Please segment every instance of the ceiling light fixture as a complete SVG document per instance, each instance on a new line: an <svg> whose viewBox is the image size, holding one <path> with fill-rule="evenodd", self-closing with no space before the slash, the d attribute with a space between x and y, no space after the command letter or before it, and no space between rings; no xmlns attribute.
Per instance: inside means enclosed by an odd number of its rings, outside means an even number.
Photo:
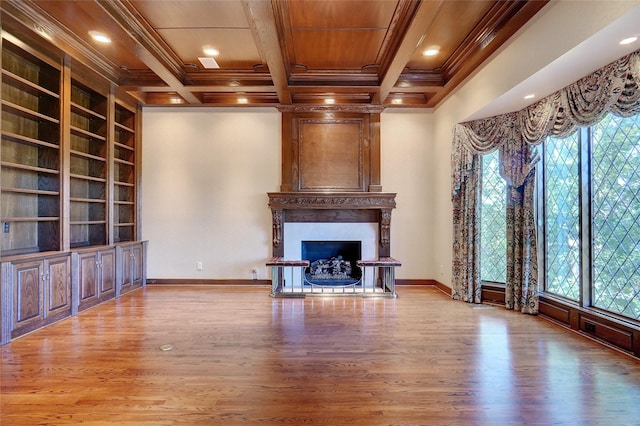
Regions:
<svg viewBox="0 0 640 426"><path fill-rule="evenodd" d="M423 51L423 55L429 57L435 56L440 52L439 47L431 47Z"/></svg>
<svg viewBox="0 0 640 426"><path fill-rule="evenodd" d="M111 43L111 38L105 34L98 31L89 31L89 35L91 36L94 41L105 44Z"/></svg>
<svg viewBox="0 0 640 426"><path fill-rule="evenodd" d="M217 56L219 55L219 51L217 49L210 47L204 47L203 49L203 53L207 56Z"/></svg>
<svg viewBox="0 0 640 426"><path fill-rule="evenodd" d="M631 36L620 41L619 44L622 45L626 45L631 44L638 40L638 37L636 36Z"/></svg>
<svg viewBox="0 0 640 426"><path fill-rule="evenodd" d="M245 97L241 97L237 99L237 102L240 104L246 104L248 103L248 99Z"/></svg>
<svg viewBox="0 0 640 426"><path fill-rule="evenodd" d="M335 104L335 99L333 98L325 98L324 103L327 104Z"/></svg>
<svg viewBox="0 0 640 426"><path fill-rule="evenodd" d="M395 98L393 99L392 99L391 103L394 104L402 104L403 102L402 98Z"/></svg>

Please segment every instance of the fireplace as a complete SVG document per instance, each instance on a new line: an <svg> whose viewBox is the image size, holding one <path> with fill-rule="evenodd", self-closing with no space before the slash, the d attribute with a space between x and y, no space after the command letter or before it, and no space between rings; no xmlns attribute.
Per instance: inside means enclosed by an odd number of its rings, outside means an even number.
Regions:
<svg viewBox="0 0 640 426"><path fill-rule="evenodd" d="M374 259L378 257L378 235L376 223L338 223L316 222L285 222L283 228L283 239L282 246L284 259L300 259L308 261L316 260L321 257L329 257L342 254L343 258L357 261L361 259ZM309 255L303 248L305 242L319 242L328 249L332 249L336 242L346 242L358 246L357 250L348 247L348 253L332 252L328 250ZM297 269L292 272L292 276L288 278L285 287L289 288L292 284L297 289L302 289L301 283L305 282L304 270ZM313 280L306 285L314 284L323 285L337 285L337 283L321 282ZM365 277L365 285L373 285L370 277ZM361 270L354 262L352 270Z"/></svg>
<svg viewBox="0 0 640 426"><path fill-rule="evenodd" d="M305 282L317 285L354 285L360 283L362 276L362 272L356 261L361 259L361 241L302 241L302 259L310 261L310 265L305 270Z"/></svg>
<svg viewBox="0 0 640 426"><path fill-rule="evenodd" d="M395 296L393 269L400 264L391 258L391 212L396 206L394 193L382 193L380 166L380 107L364 108L345 106L306 105L308 106L282 106L282 181L279 192L268 192L268 204L272 214L272 256L266 264L272 268L272 295L293 294L297 291L308 292L332 293L340 293L337 285L317 285L305 283L306 274L315 266L319 276L324 276L331 267L324 264L311 266L314 257L329 258L329 264L342 261L348 256L347 263L336 264L336 269L356 271L358 284L349 286L355 295L356 286L362 295L369 289ZM361 250L358 255L336 253L331 255L308 256L301 248L303 241L342 242L351 241L360 242Z"/></svg>

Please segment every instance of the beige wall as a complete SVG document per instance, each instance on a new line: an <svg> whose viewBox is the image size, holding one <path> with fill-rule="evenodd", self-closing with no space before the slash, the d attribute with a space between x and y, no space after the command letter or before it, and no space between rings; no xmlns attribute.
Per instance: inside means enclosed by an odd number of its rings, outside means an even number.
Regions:
<svg viewBox="0 0 640 426"><path fill-rule="evenodd" d="M153 278L241 279L252 279L251 269L256 268L260 279L267 279L270 272L263 264L270 257L271 219L266 193L280 189L281 151L281 115L276 109L246 109L224 110L209 108L146 108L143 113L142 234L149 243L148 277ZM423 279L430 276L427 259L432 246L428 234L429 213L428 154L431 124L431 112L416 111L399 113L383 113L381 120L382 180L384 192L397 192L397 207L392 216L392 254L403 262L398 278ZM203 271L196 271L196 262L203 262Z"/></svg>
<svg viewBox="0 0 640 426"><path fill-rule="evenodd" d="M226 110L203 108L147 108L143 112L142 225L143 238L149 240L148 257L148 277L155 278L252 279L251 268L259 268L260 278L266 278L264 263L270 252L271 218L267 205L266 192L277 190L280 184L280 114L275 110ZM196 271L196 262L203 262L203 271Z"/></svg>
<svg viewBox="0 0 640 426"><path fill-rule="evenodd" d="M264 262L270 255L271 221L265 192L280 190L280 113L273 109L144 108L143 115L142 234L149 242L148 277L156 278L251 279L251 269L256 268L260 279L269 278ZM511 41L435 111L394 109L384 112L381 117L382 183L384 192L397 192L397 207L392 216L392 254L404 264L396 273L400 279L436 279L448 285L451 281L450 143L453 125L470 117L622 15L639 2L585 1L552 2ZM196 262L203 262L203 271L196 271Z"/></svg>

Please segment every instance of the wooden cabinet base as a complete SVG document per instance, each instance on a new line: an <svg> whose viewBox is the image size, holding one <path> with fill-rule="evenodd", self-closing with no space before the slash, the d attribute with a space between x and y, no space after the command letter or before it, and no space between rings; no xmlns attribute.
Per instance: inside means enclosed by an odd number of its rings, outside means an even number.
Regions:
<svg viewBox="0 0 640 426"><path fill-rule="evenodd" d="M84 249L79 251L40 253L1 259L0 266L0 345L7 343L13 339L58 321L124 293L146 285L146 242L130 242L121 245Z"/></svg>

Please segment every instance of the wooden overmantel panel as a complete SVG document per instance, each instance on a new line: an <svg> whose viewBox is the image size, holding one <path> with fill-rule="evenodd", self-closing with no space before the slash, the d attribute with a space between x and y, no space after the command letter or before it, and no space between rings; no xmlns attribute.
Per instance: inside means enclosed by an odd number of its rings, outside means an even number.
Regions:
<svg viewBox="0 0 640 426"><path fill-rule="evenodd" d="M380 177L380 143L379 128L380 116L379 112L362 112L335 110L282 112L282 192L381 192Z"/></svg>

